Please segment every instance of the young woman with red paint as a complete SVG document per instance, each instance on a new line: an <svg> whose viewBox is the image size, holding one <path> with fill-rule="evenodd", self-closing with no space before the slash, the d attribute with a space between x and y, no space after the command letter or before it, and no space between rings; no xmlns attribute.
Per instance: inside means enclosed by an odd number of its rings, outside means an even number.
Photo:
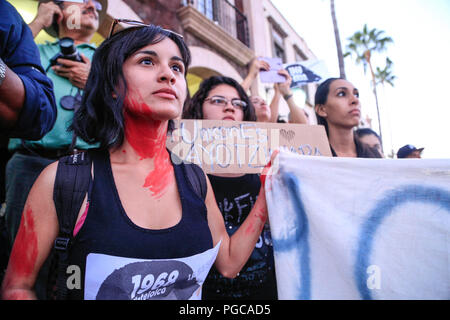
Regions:
<svg viewBox="0 0 450 320"><path fill-rule="evenodd" d="M225 279L217 268L213 268L210 272L203 287L203 299L208 300L220 300L224 299L247 300L251 299L266 300L272 300L277 299L277 292L274 266L273 249L269 227L267 223L249 259L236 278L232 279ZM220 76L214 76L203 81L183 113L183 118L237 121L256 121L255 108L242 87L234 79ZM251 215L261 196L260 192L261 184L259 176L255 174L208 174L218 205L223 216L228 234L231 236L240 230L245 219Z"/></svg>
<svg viewBox="0 0 450 320"><path fill-rule="evenodd" d="M358 126L361 115L361 105L359 99L359 91L354 85L345 79L335 78L329 78L319 85L315 95L315 111L319 125L323 125L326 131L333 156L337 157L382 158L382 156L377 150L362 143L355 137L354 128Z"/></svg>
<svg viewBox="0 0 450 320"><path fill-rule="evenodd" d="M186 75L190 60L190 53L181 36L162 28L150 25L128 28L113 35L102 43L95 53L81 108L75 114L73 125L74 132L86 141L100 143L100 149L93 153L93 182L80 211L70 249L70 266L73 273L69 294L69 299L200 299L203 282L212 264L226 277L235 277L251 255L267 219L266 203L263 186L249 215L232 237L228 236L222 215L217 205L211 185L207 178L207 195L204 201L195 193L186 176L184 164L174 164L165 143L171 120L180 116L187 93ZM47 257L58 234L58 222L53 199L53 189L57 166L56 162L45 169L34 184L28 197L17 239L14 245L2 290L4 299L35 299L33 287L38 271Z"/></svg>

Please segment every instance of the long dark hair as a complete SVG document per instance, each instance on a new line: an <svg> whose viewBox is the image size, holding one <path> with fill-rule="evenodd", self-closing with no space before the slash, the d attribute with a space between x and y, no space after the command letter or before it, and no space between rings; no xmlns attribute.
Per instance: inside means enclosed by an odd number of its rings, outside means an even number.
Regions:
<svg viewBox="0 0 450 320"><path fill-rule="evenodd" d="M328 79L321 83L318 87L315 94L315 108L319 105L325 105L327 101L328 96L331 83L337 80L345 80L341 78L328 78ZM316 116L318 124L324 126L327 134L328 136L328 124L326 119L321 116L315 111Z"/></svg>
<svg viewBox="0 0 450 320"><path fill-rule="evenodd" d="M219 85L224 84L228 85L236 89L241 100L245 101L247 103L247 107L244 111L244 121L256 121L256 115L254 107L245 91L239 83L235 80L231 78L223 76L213 76L202 81L198 90L191 99L190 103L184 108L183 115L183 119L203 119L203 105L204 101L208 96L210 91Z"/></svg>
<svg viewBox="0 0 450 320"><path fill-rule="evenodd" d="M374 135L380 142L381 145L381 141L380 137L377 132L376 132L370 128L359 128L355 130L355 133L358 138L361 138L367 135Z"/></svg>
<svg viewBox="0 0 450 320"><path fill-rule="evenodd" d="M144 46L157 43L169 37L179 48L185 67L185 77L191 60L190 52L183 39L173 33L158 26L149 26L128 28L115 34L100 45L93 56L90 73L86 84L81 106L74 115L73 122L70 128L79 137L89 143L100 143L100 148L105 149L121 145L124 139L124 126L123 105L127 90L127 84L123 72L123 64L130 56ZM172 126L172 121L169 121L169 131Z"/></svg>

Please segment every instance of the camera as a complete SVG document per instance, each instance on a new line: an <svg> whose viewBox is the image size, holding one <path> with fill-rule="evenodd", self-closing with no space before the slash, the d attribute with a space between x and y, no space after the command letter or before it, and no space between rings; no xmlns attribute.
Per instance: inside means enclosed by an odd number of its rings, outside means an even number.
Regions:
<svg viewBox="0 0 450 320"><path fill-rule="evenodd" d="M59 40L60 50L55 56L50 59L50 65L53 66L59 64L55 61L59 58L68 59L74 61L80 62L84 62L82 58L74 44L74 40L72 38L68 37L64 37Z"/></svg>

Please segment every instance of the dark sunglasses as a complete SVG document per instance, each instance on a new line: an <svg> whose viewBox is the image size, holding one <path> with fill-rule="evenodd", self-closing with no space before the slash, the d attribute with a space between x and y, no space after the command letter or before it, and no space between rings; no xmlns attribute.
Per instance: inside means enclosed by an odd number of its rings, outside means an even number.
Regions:
<svg viewBox="0 0 450 320"><path fill-rule="evenodd" d="M114 31L116 27L119 23L125 24L131 26L145 27L152 26L151 24L146 24L142 22L134 20L126 19L114 19L112 24L108 38L115 34ZM170 33L175 35L183 39L183 36L171 30L162 28L162 30L163 30Z"/></svg>

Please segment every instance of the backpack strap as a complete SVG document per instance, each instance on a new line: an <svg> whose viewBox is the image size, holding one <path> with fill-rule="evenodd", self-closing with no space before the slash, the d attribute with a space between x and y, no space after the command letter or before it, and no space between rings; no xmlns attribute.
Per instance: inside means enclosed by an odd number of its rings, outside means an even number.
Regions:
<svg viewBox="0 0 450 320"><path fill-rule="evenodd" d="M66 299L68 290L66 282L67 276L66 271L68 266L69 252L74 229L77 218L91 181L91 162L90 155L86 152L82 152L74 155L63 157L59 160L55 181L53 197L57 214L59 226L59 234L54 243L54 250L58 257L57 276L57 299Z"/></svg>
<svg viewBox="0 0 450 320"><path fill-rule="evenodd" d="M171 160L173 165L181 165L191 186L196 194L202 199L204 200L206 199L207 189L206 177L202 169L198 165L184 161L175 154L170 151Z"/></svg>
<svg viewBox="0 0 450 320"><path fill-rule="evenodd" d="M187 177L189 182L190 182L193 189L200 198L204 200L206 199L207 189L206 178L204 173L202 169L198 166L194 164L190 163L185 163L184 165L186 172Z"/></svg>

